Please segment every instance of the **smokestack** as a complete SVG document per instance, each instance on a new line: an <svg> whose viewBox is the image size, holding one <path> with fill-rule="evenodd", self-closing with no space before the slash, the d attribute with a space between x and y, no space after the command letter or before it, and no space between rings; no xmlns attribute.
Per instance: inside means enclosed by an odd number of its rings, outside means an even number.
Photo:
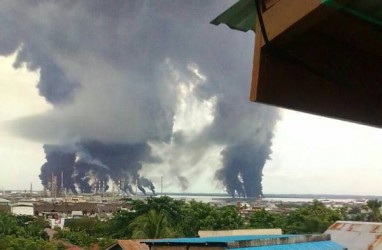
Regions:
<svg viewBox="0 0 382 250"><path fill-rule="evenodd" d="M63 193L64 189L64 183L63 185L64 181L64 174L62 170L61 172L61 183L60 192Z"/></svg>

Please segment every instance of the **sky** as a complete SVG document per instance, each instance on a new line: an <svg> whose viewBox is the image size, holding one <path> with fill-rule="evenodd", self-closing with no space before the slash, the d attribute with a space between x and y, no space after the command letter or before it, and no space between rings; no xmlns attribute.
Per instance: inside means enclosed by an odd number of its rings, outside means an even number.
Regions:
<svg viewBox="0 0 382 250"><path fill-rule="evenodd" d="M148 179L158 188L163 177L163 191L212 192L245 192L248 196L262 188L263 193L337 194L382 195L382 188L378 183L382 168L382 158L378 150L382 140L382 133L380 129L252 103L248 99L251 72L254 35L231 30L225 26L214 26L207 23L231 5L233 1L209 1L208 5L198 1L159 1L153 5L148 0L126 3L116 1L114 6L104 6L102 1L85 1L74 4L70 1L50 2L36 0L32 3L28 1L4 1L0 3L0 19L5 23L0 30L0 164L2 172L0 176L0 189L29 189L31 182L35 190L41 190L45 174L51 171L69 171L68 188L78 189L90 186L96 178L117 181L122 174L133 184ZM53 153L64 153L73 158L68 168L61 166L56 169Z"/></svg>

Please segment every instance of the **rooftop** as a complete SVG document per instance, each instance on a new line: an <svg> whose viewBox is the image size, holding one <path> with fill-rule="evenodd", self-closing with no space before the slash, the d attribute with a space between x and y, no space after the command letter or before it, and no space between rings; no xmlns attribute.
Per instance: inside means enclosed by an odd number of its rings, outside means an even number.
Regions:
<svg viewBox="0 0 382 250"><path fill-rule="evenodd" d="M254 247L246 248L240 248L240 250L342 250L345 248L340 245L334 242L330 241L322 241L320 242L308 242L304 243L288 244L279 245L265 246Z"/></svg>
<svg viewBox="0 0 382 250"><path fill-rule="evenodd" d="M234 29L245 31L256 29L252 78L252 86L250 92L250 100L266 104L333 118L355 122L371 126L382 127L382 73L381 69L382 61L382 2L375 0L311 0L307 1L295 0L240 0L210 23L218 25L223 23ZM256 9L255 2L262 8Z"/></svg>
<svg viewBox="0 0 382 250"><path fill-rule="evenodd" d="M330 234L332 239L333 240L346 247L350 250L366 249L366 245L368 249L382 249L382 223L374 222L368 222L346 221L338 221L330 226L325 233Z"/></svg>
<svg viewBox="0 0 382 250"><path fill-rule="evenodd" d="M2 198L0 198L0 203L10 203L10 201Z"/></svg>
<svg viewBox="0 0 382 250"><path fill-rule="evenodd" d="M236 236L225 236L211 237L189 238L174 238L164 239L152 240L144 241L145 243L152 244L178 244L176 243L183 244L201 244L205 245L214 244L224 243L227 244L231 242L244 241L248 241L262 239L267 239L284 238L295 237L298 235L240 235Z"/></svg>
<svg viewBox="0 0 382 250"><path fill-rule="evenodd" d="M170 246L188 246L209 247L207 246L219 247L227 249L253 250L270 249L312 249L343 250L344 248L340 245L334 242L330 241L330 235L241 235L239 236L206 237L196 238L179 238L169 239L147 240L141 242L150 246L154 245L158 247L163 246L165 247Z"/></svg>

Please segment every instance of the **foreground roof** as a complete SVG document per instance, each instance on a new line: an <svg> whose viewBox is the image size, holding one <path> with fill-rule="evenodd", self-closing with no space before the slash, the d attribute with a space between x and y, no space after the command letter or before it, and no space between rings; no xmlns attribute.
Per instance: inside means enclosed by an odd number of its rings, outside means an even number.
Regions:
<svg viewBox="0 0 382 250"><path fill-rule="evenodd" d="M246 32L249 30L255 31L257 15L256 9L255 0L239 0L239 1L221 14L213 20L212 19L211 24L219 25L223 23L233 29ZM382 2L375 0L350 0L346 1L340 0L321 0L322 3L335 9L344 11L368 21L382 26ZM261 1L265 3L265 7L267 7L266 1Z"/></svg>
<svg viewBox="0 0 382 250"><path fill-rule="evenodd" d="M137 240L116 240L118 241L105 249L108 250L117 249L116 247L118 246L124 250L143 250L141 249L147 250L149 249L147 245L146 244L142 244Z"/></svg>
<svg viewBox="0 0 382 250"><path fill-rule="evenodd" d="M382 2L378 0L350 0L346 1L340 0L321 0L322 3L332 7L336 9L345 11L350 14L355 15L365 20L373 23L378 25L382 25Z"/></svg>
<svg viewBox="0 0 382 250"><path fill-rule="evenodd" d="M172 238L166 239L150 240L144 241L145 243L152 244L201 244L205 245L216 244L227 244L231 242L244 241L248 241L262 239L267 239L284 238L295 237L298 235L240 235L236 236L223 236L211 237L189 238Z"/></svg>
<svg viewBox="0 0 382 250"><path fill-rule="evenodd" d="M382 1L374 0L257 0L261 7L261 21L256 24L257 14L255 0L240 0L210 23L217 24L225 23L233 29L244 31L251 29L256 31L250 100L261 103L333 118L350 121L382 128Z"/></svg>
<svg viewBox="0 0 382 250"><path fill-rule="evenodd" d="M365 222L347 221L338 221L330 226L328 230L324 233L330 234L333 241L337 242L342 245L348 248L348 250L357 250L361 249L376 250L382 250L382 223Z"/></svg>
<svg viewBox="0 0 382 250"><path fill-rule="evenodd" d="M319 242L309 242L303 243L287 244L277 245L263 246L247 248L240 248L240 250L344 250L344 247L332 241L323 241Z"/></svg>
<svg viewBox="0 0 382 250"><path fill-rule="evenodd" d="M257 16L256 12L256 8L254 0L240 0L220 15L210 22L213 24L218 25L223 23L233 29L246 32L249 30L255 31L255 25Z"/></svg>
<svg viewBox="0 0 382 250"><path fill-rule="evenodd" d="M243 235L240 236L207 237L195 238L180 238L168 239L150 240L142 241L150 246L161 246L166 247L185 246L183 245L190 246L203 247L210 246L228 249L253 250L284 250L293 249L298 250L302 249L307 250L342 250L345 248L330 240L330 235Z"/></svg>

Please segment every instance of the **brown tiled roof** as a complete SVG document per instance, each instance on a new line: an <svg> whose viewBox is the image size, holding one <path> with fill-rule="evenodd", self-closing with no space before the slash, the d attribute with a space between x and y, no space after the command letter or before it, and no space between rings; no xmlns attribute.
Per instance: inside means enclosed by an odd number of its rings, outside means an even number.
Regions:
<svg viewBox="0 0 382 250"><path fill-rule="evenodd" d="M149 250L149 247L145 244L140 243L140 241L138 240L118 240L117 242L108 248L106 249L112 249L117 245L118 245L124 250Z"/></svg>
<svg viewBox="0 0 382 250"><path fill-rule="evenodd" d="M56 239L58 240L54 240L55 243L59 243L63 245L67 250L82 250L84 249L76 245L70 243L64 240Z"/></svg>
<svg viewBox="0 0 382 250"><path fill-rule="evenodd" d="M47 211L45 212L49 212L53 210L57 212L60 212L69 213L73 211L82 211L86 210L90 214L93 210L95 213L104 212L114 212L120 209L120 205L118 204L108 204L86 203L69 203L63 202L65 203L35 203L34 206L35 211L42 212Z"/></svg>

